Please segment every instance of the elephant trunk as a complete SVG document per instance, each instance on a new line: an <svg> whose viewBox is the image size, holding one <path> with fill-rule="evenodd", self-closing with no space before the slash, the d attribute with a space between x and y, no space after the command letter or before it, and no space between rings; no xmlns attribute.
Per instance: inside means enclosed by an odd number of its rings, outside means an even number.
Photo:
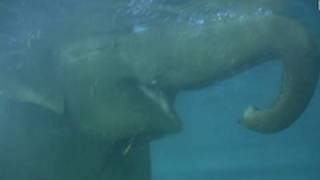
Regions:
<svg viewBox="0 0 320 180"><path fill-rule="evenodd" d="M274 30L279 31L271 34L277 34L278 37L272 37L273 42L269 44L274 54L278 55L283 65L282 85L280 93L275 103L271 107L261 110L259 110L252 106L248 107L245 112L241 123L253 130L264 133L271 133L278 132L290 126L304 111L313 95L316 88L319 76L319 58L316 44L311 38L309 33L297 23L285 18L279 17L274 19Z"/></svg>

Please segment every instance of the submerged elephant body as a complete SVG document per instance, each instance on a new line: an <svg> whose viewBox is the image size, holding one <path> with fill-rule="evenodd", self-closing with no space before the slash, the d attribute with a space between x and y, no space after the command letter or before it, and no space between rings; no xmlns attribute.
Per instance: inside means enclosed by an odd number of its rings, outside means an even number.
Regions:
<svg viewBox="0 0 320 180"><path fill-rule="evenodd" d="M249 6L232 7L227 3L215 1L212 12L208 10L210 6L205 6L210 16L188 14L174 6L151 6L152 2L139 6L127 7L118 11L108 7L114 14L103 11L102 20L105 16L110 20L120 20L136 13L130 22L112 22L108 30L99 30L100 24L89 26L80 20L78 26L72 20L72 25L62 31L65 34L59 43L55 44L54 54L47 60L55 63L41 63L42 72L33 71L40 66L33 66L26 68L26 72L32 72L28 82L32 82L33 76L42 76L37 85L21 82L25 77L19 76L0 80L1 96L21 102L29 103L39 106L60 116L63 127L67 127L68 133L59 137L59 144L54 156L71 157L65 179L97 179L123 180L129 178L143 180L150 179L150 168L148 142L165 134L177 132L181 129L181 123L173 107L175 97L180 91L202 87L225 79L269 60L280 60L284 69L281 91L277 100L271 107L261 110L251 106L244 112L242 124L257 131L267 133L277 132L290 126L303 112L313 95L319 75L319 64L317 47L309 32L299 23L272 11L272 6L262 8L260 3L264 4L263 0L256 3L248 1ZM93 148L81 149L75 154L64 151L64 143L69 144L70 140L70 152L84 146L93 146ZM103 158L97 165L90 161L90 152L99 154L95 158ZM84 168L83 176L71 172L78 168ZM52 163L58 166L66 161L61 159ZM138 10L146 17L146 21L140 20ZM57 176L63 174L62 169L57 168ZM81 142L81 137L86 137L90 140ZM50 125L45 124L44 128L51 129ZM116 12L127 12L120 15ZM108 18L106 14L113 14ZM83 153L84 159L80 160ZM97 140L92 142L90 138ZM225 10L214 10L220 8Z"/></svg>

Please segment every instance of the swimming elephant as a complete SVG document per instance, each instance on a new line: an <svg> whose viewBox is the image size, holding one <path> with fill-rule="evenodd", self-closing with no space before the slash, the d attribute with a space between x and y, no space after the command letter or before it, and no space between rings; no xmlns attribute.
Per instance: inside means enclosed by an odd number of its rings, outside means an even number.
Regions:
<svg viewBox="0 0 320 180"><path fill-rule="evenodd" d="M32 54L27 52L17 57L13 65L9 63L8 68L1 72L0 84L1 96L8 100L4 113L7 121L2 122L4 126L9 126L8 134L23 128L23 135L14 134L14 141L21 142L14 146L5 140L8 151L2 151L0 155L6 157L0 166L7 170L2 179L11 179L18 174L28 179L71 179L146 180L150 179L150 166L149 141L169 133L178 132L181 128L181 122L174 109L174 101L177 94L184 90L200 88L225 79L270 60L279 60L283 68L283 79L280 93L274 104L268 108L259 110L251 105L245 110L241 123L253 130L264 133L274 133L289 127L304 111L313 95L319 76L319 63L317 46L308 30L302 25L294 20L258 6L247 8L238 8L212 13L209 20L200 16L181 16L173 9L163 9L168 16L160 21L150 23L140 22L127 23L119 22L105 33L99 29L99 25L93 26L83 23L80 27L73 24L64 30L51 28L66 33L52 46L47 38L32 47ZM180 19L176 21L165 21L166 18ZM150 7L154 12L159 8ZM20 126L11 121L18 121ZM50 35L49 40L55 40ZM24 59L29 59L24 65Z"/></svg>

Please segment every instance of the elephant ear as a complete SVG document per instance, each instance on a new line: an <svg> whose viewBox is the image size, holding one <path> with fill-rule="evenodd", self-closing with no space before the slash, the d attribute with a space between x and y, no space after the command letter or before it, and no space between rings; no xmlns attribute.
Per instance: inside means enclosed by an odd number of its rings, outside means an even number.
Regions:
<svg viewBox="0 0 320 180"><path fill-rule="evenodd" d="M26 85L20 82L13 79L7 78L5 80L1 79L0 86L1 86L0 91L0 97L3 98L23 103L29 103L37 105L48 110L59 114L63 114L64 108L63 98L55 92L54 93L51 89L45 88L37 88Z"/></svg>
<svg viewBox="0 0 320 180"><path fill-rule="evenodd" d="M242 123L246 126L256 131L266 133L271 133L280 131L290 126L295 120L299 118L307 106L312 97L317 86L319 75L319 53L318 48L313 38L307 30L303 26L292 20L282 17L273 17L266 24L271 27L264 28L273 32L264 33L274 36L265 39L270 39L266 48L274 52L271 52L279 57L283 65L282 85L279 96L274 104L268 108L260 110L252 106L248 107L244 114Z"/></svg>
<svg viewBox="0 0 320 180"><path fill-rule="evenodd" d="M22 59L19 57L15 57L12 59L5 59L1 62L0 73L0 98L11 100L18 102L25 103L30 103L39 106L55 113L62 114L64 111L64 101L63 95L56 76L56 73L54 73L54 67L49 65L47 62L45 63L36 60L32 60L28 58Z"/></svg>

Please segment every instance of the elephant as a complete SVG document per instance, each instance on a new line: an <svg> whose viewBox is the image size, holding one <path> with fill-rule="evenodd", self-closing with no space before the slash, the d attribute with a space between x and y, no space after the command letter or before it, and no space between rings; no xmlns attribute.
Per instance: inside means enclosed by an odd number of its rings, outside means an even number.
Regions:
<svg viewBox="0 0 320 180"><path fill-rule="evenodd" d="M7 128L2 137L9 136L12 140L0 139L4 148L0 154L5 159L0 165L6 172L0 175L1 179L44 179L145 180L151 179L149 142L169 134L179 132L182 128L182 123L174 108L175 98L180 91L199 88L214 84L268 61L277 60L282 64L283 72L281 89L277 100L269 107L260 110L252 105L247 108L242 117L241 124L255 131L263 133L276 133L289 127L305 110L315 91L319 75L319 54L317 45L311 32L302 24L278 11L280 5L269 1L245 1L245 5L229 3L237 1L213 1L200 7L208 16L199 15L197 9L189 9L178 3L171 6L155 6L153 1L144 4L139 1L128 2L124 1L115 2L110 0L108 6L98 3L87 9L87 3L80 7L79 14L68 18L61 25L50 27L45 37L35 40L20 54L14 56L12 61L4 61L0 79L0 91L3 121L2 126ZM96 21L92 23L92 16Z"/></svg>

